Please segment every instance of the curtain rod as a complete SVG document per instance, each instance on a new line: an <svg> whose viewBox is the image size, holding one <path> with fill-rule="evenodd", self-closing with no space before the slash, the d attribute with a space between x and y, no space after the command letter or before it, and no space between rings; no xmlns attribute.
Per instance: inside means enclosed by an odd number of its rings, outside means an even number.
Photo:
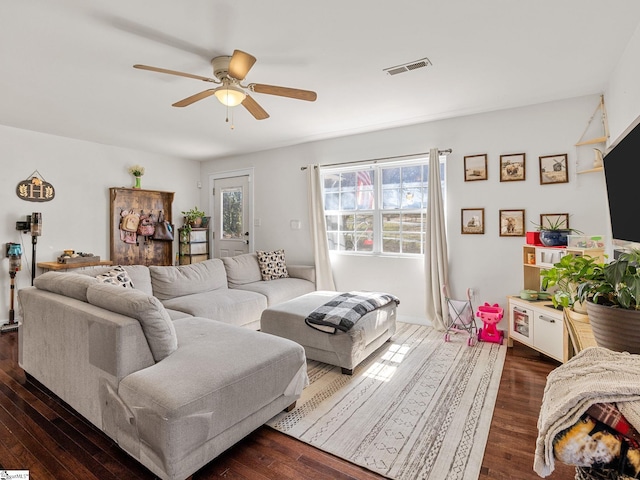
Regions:
<svg viewBox="0 0 640 480"><path fill-rule="evenodd" d="M321 167L325 167L356 164L363 163L376 163L379 161L391 160L400 159L406 159L407 157L422 156L427 155L431 152L421 152L412 154L395 156L389 157L383 157L374 159L360 160L354 161L324 164L318 165ZM444 154L448 154L452 153L452 149L451 148L437 151L440 155ZM307 165L300 168L302 171L308 169Z"/></svg>

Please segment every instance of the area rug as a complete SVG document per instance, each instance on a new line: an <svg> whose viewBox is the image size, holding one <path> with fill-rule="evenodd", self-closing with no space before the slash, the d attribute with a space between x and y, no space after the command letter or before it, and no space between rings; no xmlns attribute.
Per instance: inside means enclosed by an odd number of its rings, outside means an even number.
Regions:
<svg viewBox="0 0 640 480"><path fill-rule="evenodd" d="M479 342L472 346L467 345L468 334L451 335L451 342L444 342L444 334L429 327L398 322L397 332L392 339L356 368L353 376L342 375L340 368L314 361L308 361L308 371L311 383L303 392L294 411L277 415L267 425L313 446L392 479L403 480L428 479L432 480L477 479L480 471L507 348L495 343Z"/></svg>

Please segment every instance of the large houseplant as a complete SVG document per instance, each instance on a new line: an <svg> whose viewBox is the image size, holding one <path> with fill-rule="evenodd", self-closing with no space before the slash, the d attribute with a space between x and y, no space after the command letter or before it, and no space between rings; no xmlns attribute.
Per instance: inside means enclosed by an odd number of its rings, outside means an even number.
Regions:
<svg viewBox="0 0 640 480"><path fill-rule="evenodd" d="M603 265L597 262L596 259L587 255L581 256L576 256L569 254L562 257L560 261L551 268L541 271L541 285L544 291L555 286L551 299L555 308L572 308L577 312L582 314L586 313L586 308L578 298L578 289L579 285L592 280L597 280L602 277L603 269Z"/></svg>
<svg viewBox="0 0 640 480"><path fill-rule="evenodd" d="M640 250L635 249L621 253L617 258L606 264L602 264L578 285L576 299L586 303L587 311L596 343L600 346L616 351L626 351L640 355Z"/></svg>

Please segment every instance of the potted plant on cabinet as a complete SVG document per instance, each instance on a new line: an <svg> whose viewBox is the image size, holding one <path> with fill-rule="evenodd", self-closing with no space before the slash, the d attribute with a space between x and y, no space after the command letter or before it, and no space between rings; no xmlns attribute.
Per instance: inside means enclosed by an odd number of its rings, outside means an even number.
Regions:
<svg viewBox="0 0 640 480"><path fill-rule="evenodd" d="M569 254L562 257L560 262L554 264L552 268L541 271L541 283L542 289L546 291L548 288L557 287L553 293L551 299L555 308L570 308L581 314L586 314L586 307L578 298L578 289L581 284L590 281L600 279L602 275L603 265L597 262L596 259L587 255L581 256L576 256Z"/></svg>
<svg viewBox="0 0 640 480"><path fill-rule="evenodd" d="M183 229L188 235L191 231L192 228L198 228L202 225L203 219L206 215L204 211L202 211L196 206L189 210L181 212L184 217L184 224Z"/></svg>
<svg viewBox="0 0 640 480"><path fill-rule="evenodd" d="M595 340L598 345L615 351L624 351L640 355L640 249L633 249L622 253L615 259L608 263L604 264L578 286L577 299L585 303Z"/></svg>
<svg viewBox="0 0 640 480"><path fill-rule="evenodd" d="M547 247L567 246L568 240L568 235L575 233L583 233L578 230L567 227L568 217L558 216L555 218L547 218L545 223L537 224L533 222L539 232L540 242Z"/></svg>

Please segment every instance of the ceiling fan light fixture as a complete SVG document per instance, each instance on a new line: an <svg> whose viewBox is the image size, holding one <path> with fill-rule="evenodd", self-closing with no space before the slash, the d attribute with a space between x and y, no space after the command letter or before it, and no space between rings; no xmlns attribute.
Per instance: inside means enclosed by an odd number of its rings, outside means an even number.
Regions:
<svg viewBox="0 0 640 480"><path fill-rule="evenodd" d="M217 88L214 93L217 98L222 104L226 106L233 107L238 105L242 103L246 97L246 94L243 89L234 85L224 85Z"/></svg>

